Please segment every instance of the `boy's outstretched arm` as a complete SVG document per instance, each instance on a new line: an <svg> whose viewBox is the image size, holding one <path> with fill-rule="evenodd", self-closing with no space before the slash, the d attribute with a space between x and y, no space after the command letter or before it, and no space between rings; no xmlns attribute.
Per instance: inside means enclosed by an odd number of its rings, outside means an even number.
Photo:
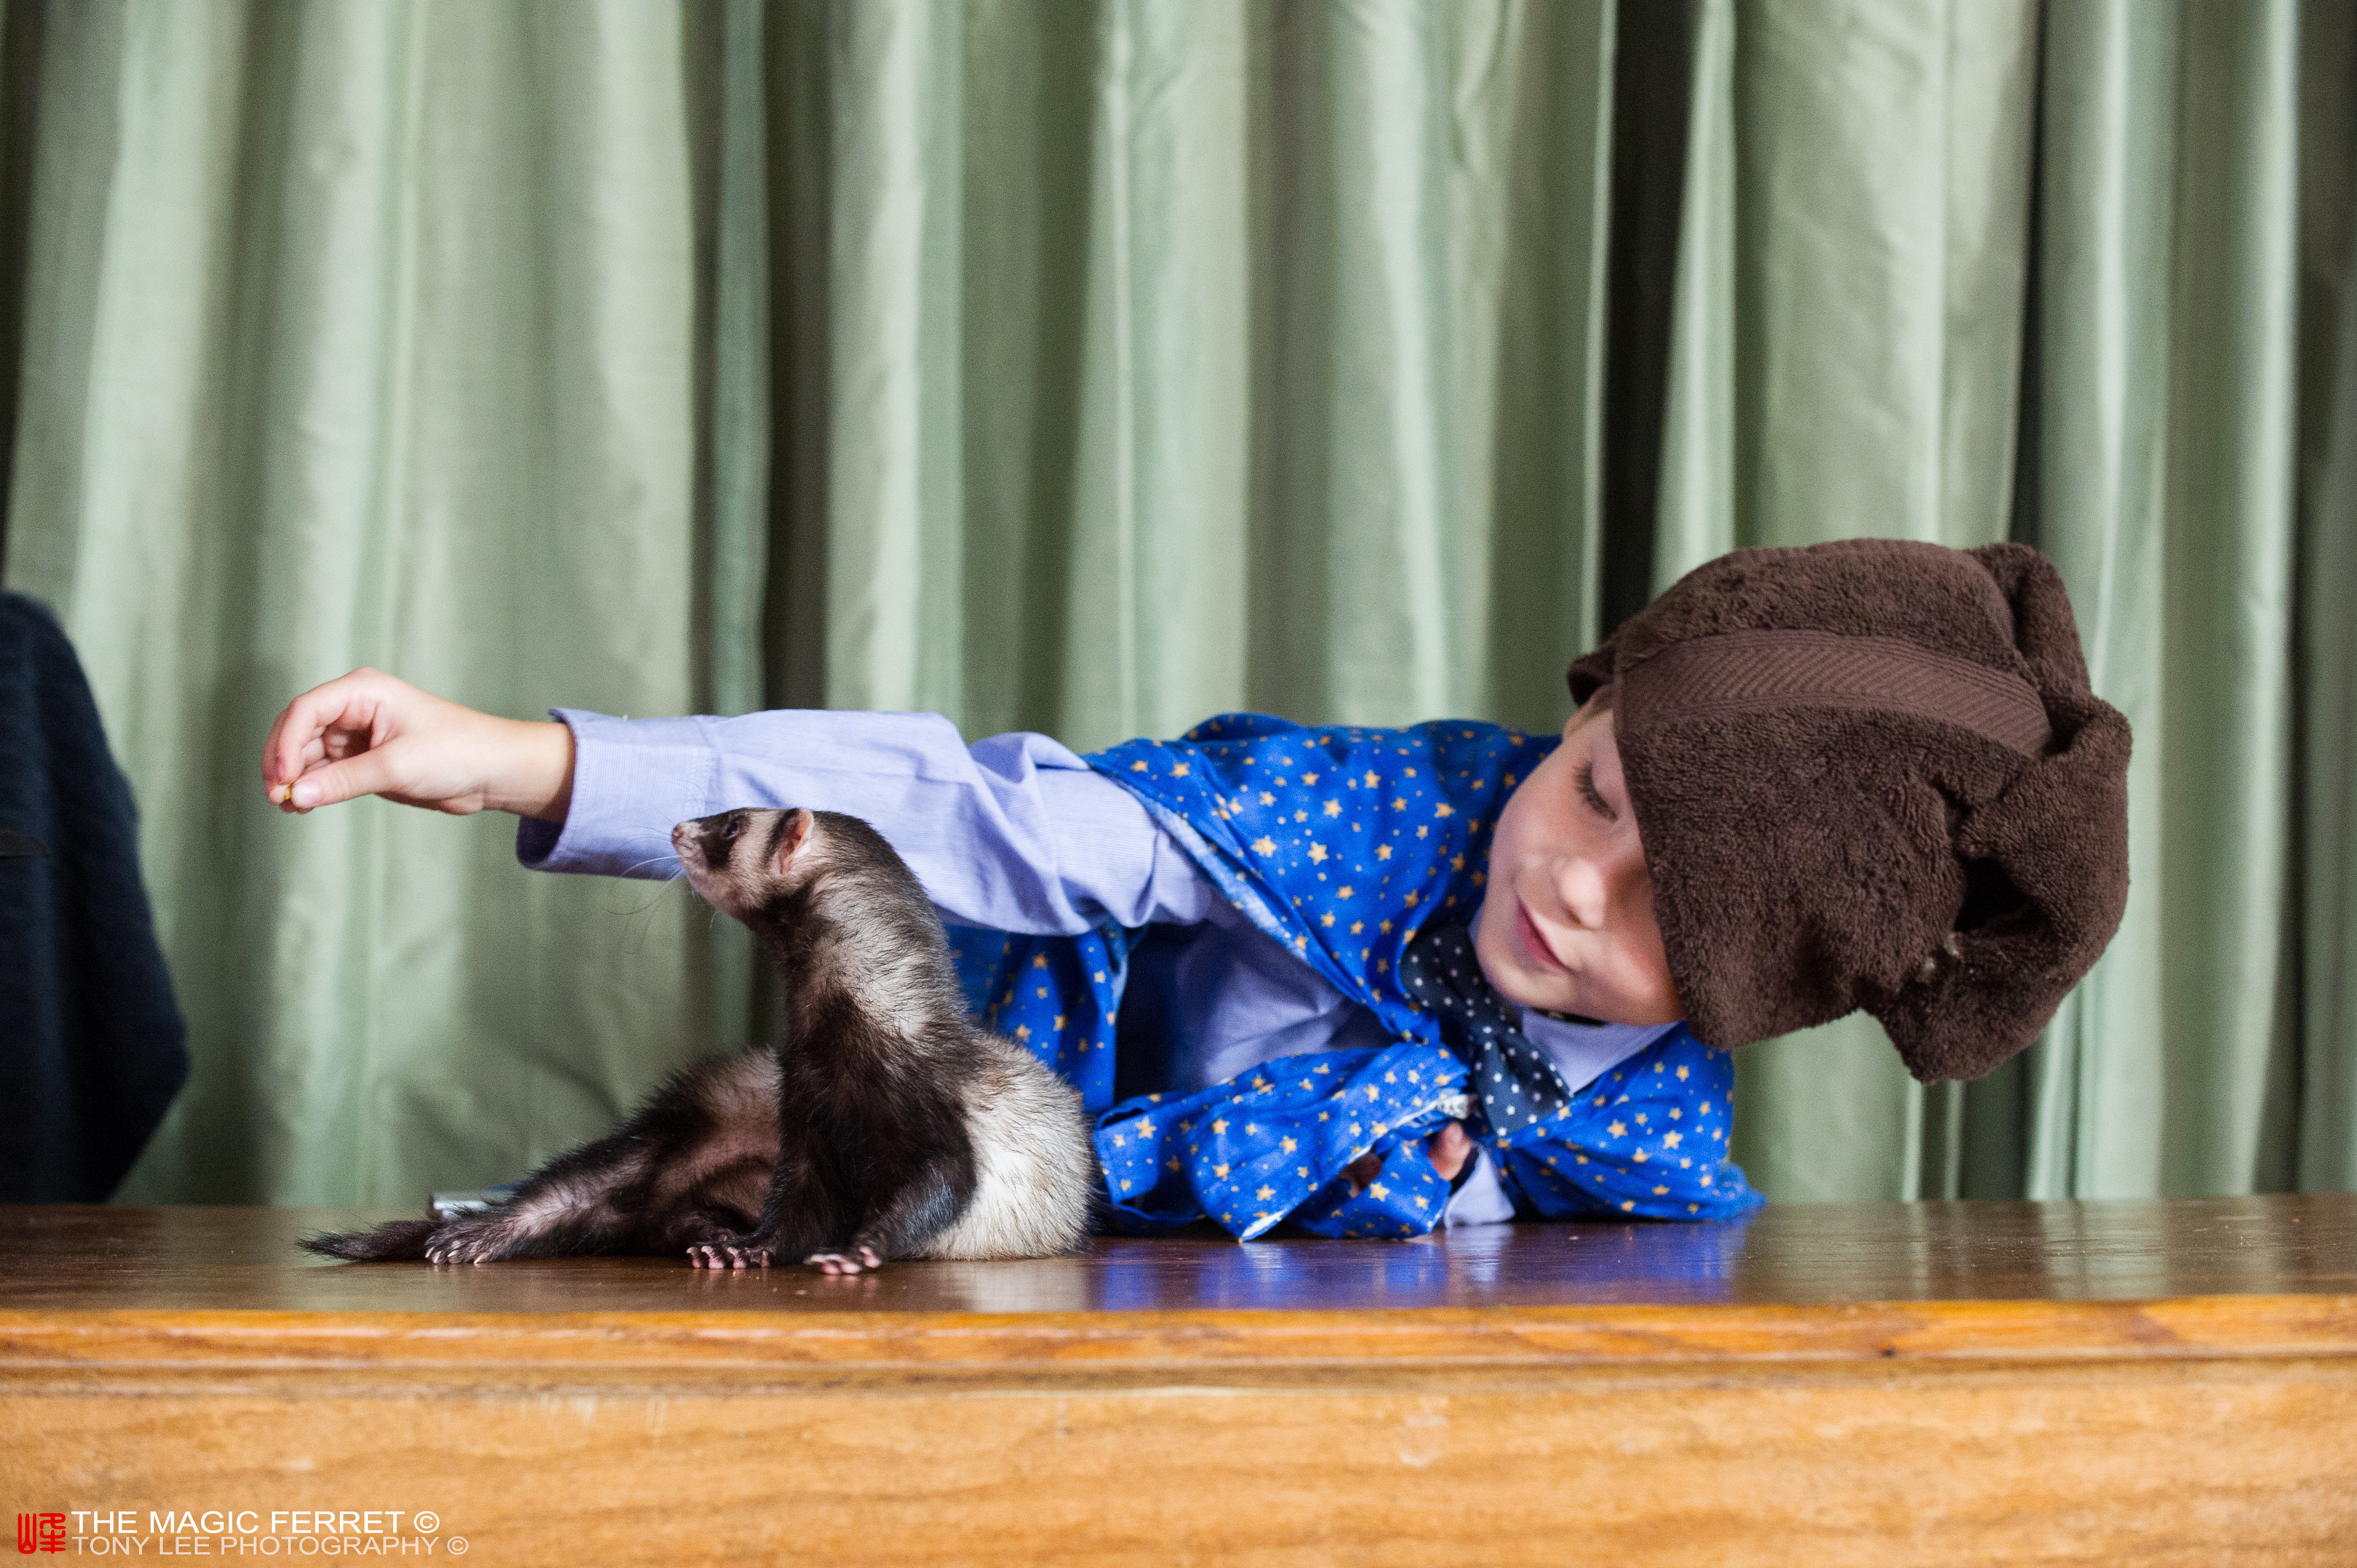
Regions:
<svg viewBox="0 0 2357 1568"><path fill-rule="evenodd" d="M570 802L574 763L572 733L564 723L508 720L467 708L366 667L298 695L278 716L265 743L261 768L266 795L284 811L299 814L318 807L374 793L399 803L464 815L490 809L562 822Z"/></svg>

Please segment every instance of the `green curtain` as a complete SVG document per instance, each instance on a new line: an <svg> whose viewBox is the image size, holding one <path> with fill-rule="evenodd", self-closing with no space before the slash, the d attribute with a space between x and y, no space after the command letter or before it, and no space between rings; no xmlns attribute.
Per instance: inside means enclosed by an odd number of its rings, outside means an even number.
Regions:
<svg viewBox="0 0 2357 1568"><path fill-rule="evenodd" d="M2037 542L2069 578L2097 687L2135 723L2132 903L2120 938L2032 1052L1975 1084L1917 1087L1863 1019L1740 1053L1737 1152L1776 1198L2228 1192L2357 1183L2357 648L2341 612L2357 588L2357 34L2349 0L389 0L369 6L236 0L8 0L0 56L0 373L11 383L5 578L65 615L143 810L142 852L198 1058L193 1081L122 1197L146 1201L393 1201L501 1178L596 1129L668 1067L759 1032L759 966L682 888L522 874L505 818L454 822L374 802L289 821L262 802L255 762L267 719L294 691L364 662L493 711L736 712L768 704L938 709L973 734L1036 727L1085 748L1248 705L1309 721L1400 723L1443 713L1558 725L1564 663L1684 569L1729 547L1867 535Z"/></svg>

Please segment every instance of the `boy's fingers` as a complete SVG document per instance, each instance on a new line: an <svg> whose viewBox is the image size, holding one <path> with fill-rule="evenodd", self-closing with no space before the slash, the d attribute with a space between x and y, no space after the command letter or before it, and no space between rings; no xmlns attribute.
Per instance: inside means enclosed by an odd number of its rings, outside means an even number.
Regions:
<svg viewBox="0 0 2357 1568"><path fill-rule="evenodd" d="M330 729L369 730L375 724L389 678L363 667L308 691L295 698L277 718L266 740L263 761L264 782L274 801L285 801L285 789L320 752L321 737Z"/></svg>
<svg viewBox="0 0 2357 1568"><path fill-rule="evenodd" d="M299 811L397 789L401 782L394 768L388 765L385 749L373 749L317 768L296 779L281 798Z"/></svg>

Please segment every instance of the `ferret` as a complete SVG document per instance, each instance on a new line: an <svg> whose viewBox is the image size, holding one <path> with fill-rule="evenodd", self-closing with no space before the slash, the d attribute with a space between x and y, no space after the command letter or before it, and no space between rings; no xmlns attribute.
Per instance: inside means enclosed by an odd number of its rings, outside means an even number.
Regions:
<svg viewBox="0 0 2357 1568"><path fill-rule="evenodd" d="M852 816L807 810L740 809L677 824L671 842L695 891L757 932L782 976L786 1033L777 1048L698 1061L672 1077L613 1133L554 1158L521 1184L509 1204L484 1212L309 1238L302 1245L324 1255L362 1261L422 1258L450 1263L544 1256L683 1251L694 1267L766 1267L779 1259L853 1274L899 1258L1000 1259L1068 1253L1082 1244L1096 1199L1098 1161L1077 1093L1025 1048L969 1021L940 918L909 867L869 824Z"/></svg>

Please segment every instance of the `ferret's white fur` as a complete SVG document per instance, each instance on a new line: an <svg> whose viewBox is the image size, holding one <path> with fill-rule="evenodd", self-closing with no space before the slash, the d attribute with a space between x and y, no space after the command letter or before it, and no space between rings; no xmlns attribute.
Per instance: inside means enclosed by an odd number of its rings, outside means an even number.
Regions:
<svg viewBox="0 0 2357 1568"><path fill-rule="evenodd" d="M939 1259L982 1260L1049 1255L1076 1250L1086 1238L1091 1201L1098 1173L1089 1128L1077 1093L1028 1051L998 1035L983 1035L993 1059L967 1088L964 1107L969 1136L976 1158L977 1180L971 1199L960 1218L916 1256Z"/></svg>

